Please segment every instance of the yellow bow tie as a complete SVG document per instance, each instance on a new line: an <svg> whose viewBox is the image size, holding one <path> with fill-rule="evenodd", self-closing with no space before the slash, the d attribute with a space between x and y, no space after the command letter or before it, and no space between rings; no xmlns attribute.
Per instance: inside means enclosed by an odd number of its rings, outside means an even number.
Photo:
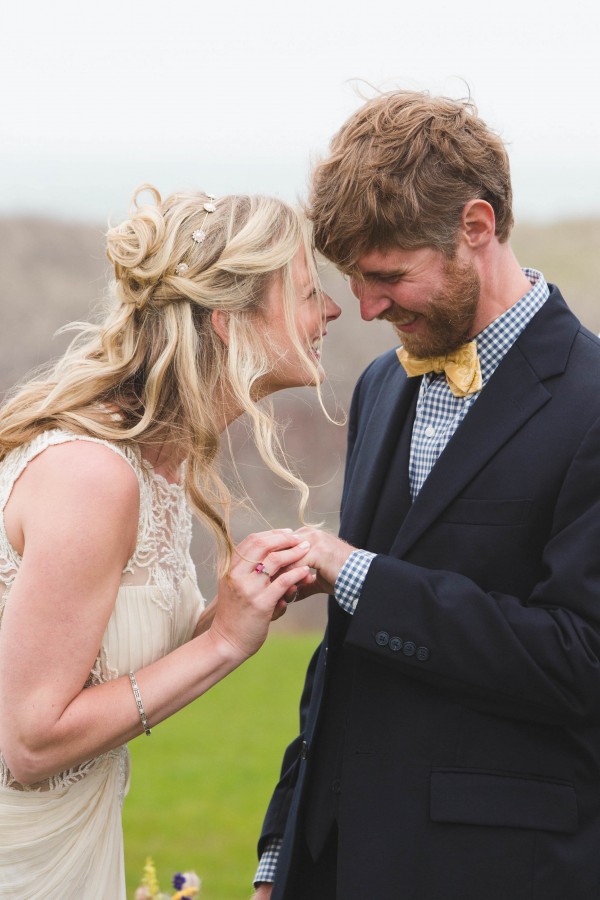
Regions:
<svg viewBox="0 0 600 900"><path fill-rule="evenodd" d="M414 357L401 347L396 351L400 362L410 377L421 375L431 372L439 373L445 372L447 382L450 389L455 396L462 397L478 392L482 387L482 379L480 365L478 358L476 340L463 345L449 355L420 358Z"/></svg>

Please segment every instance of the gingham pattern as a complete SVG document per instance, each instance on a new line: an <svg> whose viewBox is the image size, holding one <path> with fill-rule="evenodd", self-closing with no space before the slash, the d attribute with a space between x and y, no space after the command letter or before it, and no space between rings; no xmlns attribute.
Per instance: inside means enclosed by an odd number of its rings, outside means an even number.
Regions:
<svg viewBox="0 0 600 900"><path fill-rule="evenodd" d="M436 461L481 392L462 398L455 397L448 387L445 375L431 373L422 377L412 438L409 471L411 494L414 500ZM508 351L531 320L548 298L549 290L543 275L534 269L522 269L532 285L532 289L508 310L483 330L476 338L482 376L482 389ZM336 600L345 611L352 614L355 609L371 562L376 554L363 550L352 552L339 574L335 586ZM281 840L272 839L262 856L254 883L274 881Z"/></svg>
<svg viewBox="0 0 600 900"><path fill-rule="evenodd" d="M363 550L357 550L352 552L341 570L335 583L334 590L335 598L342 609L351 614L353 613L371 562L376 554Z"/></svg>
<svg viewBox="0 0 600 900"><path fill-rule="evenodd" d="M255 875L254 882L255 887L262 882L273 882L275 879L276 868L282 843L282 838L272 838L268 843L265 850L261 856L259 865Z"/></svg>
<svg viewBox="0 0 600 900"><path fill-rule="evenodd" d="M409 469L409 475L412 499L416 498L433 466L465 417L476 401L481 392L462 397L454 397L443 374L429 373L422 378L412 436ZM541 273L532 269L523 269L524 273L532 284L531 290L509 309L483 330L476 338L482 376L482 390L508 351L549 296L549 289Z"/></svg>

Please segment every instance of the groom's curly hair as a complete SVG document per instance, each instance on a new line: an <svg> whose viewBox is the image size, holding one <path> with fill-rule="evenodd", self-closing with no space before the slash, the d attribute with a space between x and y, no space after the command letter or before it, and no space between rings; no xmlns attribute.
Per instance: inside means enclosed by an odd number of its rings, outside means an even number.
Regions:
<svg viewBox="0 0 600 900"><path fill-rule="evenodd" d="M352 272L358 257L375 249L435 247L451 257L454 251L463 207L470 199L481 198L491 205L495 213L497 238L502 242L508 239L513 224L511 183L508 157L502 139L479 118L476 106L470 99L460 100L430 96L427 92L393 91L371 99L355 112L332 139L329 157L316 164L306 211L313 223L315 247L343 271Z"/></svg>

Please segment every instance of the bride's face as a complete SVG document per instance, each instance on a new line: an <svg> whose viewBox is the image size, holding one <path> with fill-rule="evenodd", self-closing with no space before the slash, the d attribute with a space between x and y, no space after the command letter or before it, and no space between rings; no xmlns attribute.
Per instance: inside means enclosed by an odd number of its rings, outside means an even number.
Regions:
<svg viewBox="0 0 600 900"><path fill-rule="evenodd" d="M263 396L285 388L315 384L315 371L306 361L313 362L320 383L325 376L321 364L321 346L327 331L327 324L341 314L341 308L315 284L306 263L305 251L300 249L293 260L292 271L294 294L291 315L303 353L299 352L290 332L284 304L282 279L278 278L273 281L268 290L260 320L264 325L263 337L273 366L261 382L261 392Z"/></svg>

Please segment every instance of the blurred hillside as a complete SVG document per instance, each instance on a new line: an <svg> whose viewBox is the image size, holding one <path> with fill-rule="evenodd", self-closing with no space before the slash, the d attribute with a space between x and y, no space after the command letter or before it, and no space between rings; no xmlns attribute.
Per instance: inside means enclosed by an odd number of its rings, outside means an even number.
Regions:
<svg viewBox="0 0 600 900"><path fill-rule="evenodd" d="M105 291L108 273L103 246L103 228L30 218L0 218L0 391L6 390L30 370L64 351L69 335L53 337L55 331L66 322L90 317ZM557 283L573 310L592 331L600 332L600 219L563 221L545 226L524 223L517 226L512 240L520 263L541 269L547 280ZM320 410L313 390L286 391L274 398L280 421L287 422L286 446L312 491L311 521L321 521L335 531L343 471L345 428L327 421ZM389 324L360 322L357 302L342 279L326 265L322 276L327 289L343 308L343 316L331 326L325 342L324 363L329 379L324 391L327 408L337 420L348 406L355 380L372 358L397 343ZM231 428L232 448L244 487L262 515L241 510L235 513L234 529L238 537L256 528L298 525L294 494L273 481L254 452L243 421ZM291 608L276 628L284 629L318 625L323 621L323 597L317 597ZM194 551L200 582L207 597L215 590L209 544L198 528Z"/></svg>

